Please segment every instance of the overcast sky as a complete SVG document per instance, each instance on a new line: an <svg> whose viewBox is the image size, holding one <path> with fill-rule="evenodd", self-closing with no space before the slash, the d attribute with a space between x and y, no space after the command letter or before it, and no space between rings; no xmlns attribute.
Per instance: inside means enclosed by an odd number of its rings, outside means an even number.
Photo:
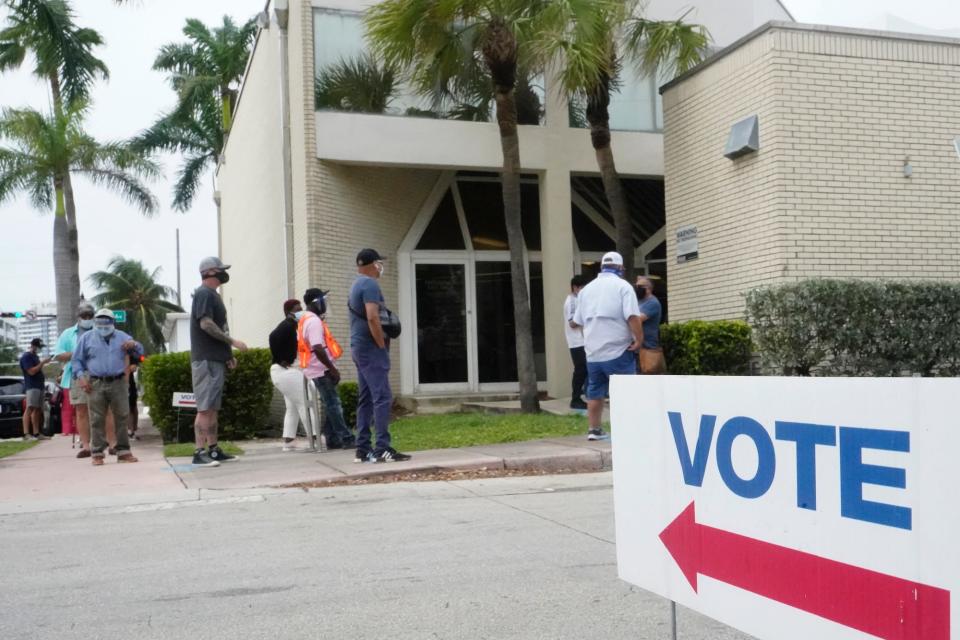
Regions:
<svg viewBox="0 0 960 640"><path fill-rule="evenodd" d="M158 48L164 43L183 40L181 31L185 18L194 16L211 25L227 13L239 21L254 15L264 7L264 0L138 0L120 8L111 0L73 0L78 24L99 30L107 44L97 52L110 68L110 82L98 84L94 92L94 105L87 124L88 131L101 140L127 138L143 129L173 104L175 97L161 74L150 70ZM185 302L189 302L188 292L197 285L196 266L202 257L216 253L216 216L212 196L212 175L207 174L191 211L180 215L169 208L172 179L159 181L152 186L161 203L161 212L150 220L115 196L78 179L75 184L80 240L80 269L84 293L89 297L93 293L85 280L90 273L104 268L114 254L141 259L149 268L161 267L161 282L176 286L175 229L181 229L182 282ZM0 310L24 309L37 303L55 300L52 260L52 215L33 210L25 198L0 204ZM906 30L911 22L922 28L960 32L960 2L949 0L788 0L784 3L799 22ZM49 102L46 87L24 71L0 75L0 106L46 108ZM163 159L170 179L177 168L176 158ZM902 21L890 21L888 14L896 15Z"/></svg>

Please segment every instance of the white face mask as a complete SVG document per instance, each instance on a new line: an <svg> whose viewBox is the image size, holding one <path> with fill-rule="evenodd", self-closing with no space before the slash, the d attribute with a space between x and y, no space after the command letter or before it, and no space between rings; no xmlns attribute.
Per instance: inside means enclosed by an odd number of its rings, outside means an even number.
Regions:
<svg viewBox="0 0 960 640"><path fill-rule="evenodd" d="M94 319L79 319L78 325L81 329L88 330L93 327L94 323Z"/></svg>
<svg viewBox="0 0 960 640"><path fill-rule="evenodd" d="M302 311L298 311L293 314L295 319L299 321L303 316L304 315L304 311L300 310Z"/></svg>
<svg viewBox="0 0 960 640"><path fill-rule="evenodd" d="M110 337L114 332L116 328L112 325L99 325L95 327L97 331L102 337Z"/></svg>

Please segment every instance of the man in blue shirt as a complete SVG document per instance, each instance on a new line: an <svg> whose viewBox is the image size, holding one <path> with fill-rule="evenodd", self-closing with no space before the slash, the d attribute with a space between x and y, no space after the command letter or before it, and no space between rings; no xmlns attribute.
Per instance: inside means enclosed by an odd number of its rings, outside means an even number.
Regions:
<svg viewBox="0 0 960 640"><path fill-rule="evenodd" d="M647 276L638 276L636 280L636 287L643 332L643 342L640 349L640 373L649 375L666 373L666 365L660 341L659 326L662 314L662 307L657 297L653 295L653 283Z"/></svg>
<svg viewBox="0 0 960 640"><path fill-rule="evenodd" d="M84 333L78 340L72 358L73 380L88 394L88 409L91 425L91 451L93 465L99 466L104 464L104 452L108 445L105 433L105 423L108 406L112 412L116 424L123 425L127 422L129 410L128 387L126 379L127 355L131 354L138 358L143 355L143 347L127 334L115 328L113 312L108 309L101 309L95 313L94 330ZM129 436L123 427L117 430L117 443L116 447L118 463L131 463L139 461L130 452Z"/></svg>
<svg viewBox="0 0 960 640"><path fill-rule="evenodd" d="M375 250L367 248L360 251L356 259L358 276L351 288L348 301L350 316L350 340L352 356L358 372L358 397L356 413L357 427L355 462L389 462L410 460L411 456L398 452L391 447L389 425L392 397L389 381L390 360L389 355L389 341L384 332L380 319L380 312L384 305L384 298L378 282L384 270L383 259ZM371 422L375 423L376 433L375 448L371 449Z"/></svg>
<svg viewBox="0 0 960 640"><path fill-rule="evenodd" d="M95 309L89 301L81 300L77 308L78 322L74 325L64 330L59 336L54 352L56 361L63 363L63 375L61 381L61 387L66 398L65 409L73 412L76 426L80 440L81 448L76 457L81 458L90 457L90 427L87 403L88 399L86 394L79 385L73 384L72 356L80 336L85 333L93 330ZM111 426L108 421L107 428L108 440L113 441L114 437Z"/></svg>
<svg viewBox="0 0 960 640"><path fill-rule="evenodd" d="M44 366L50 362L50 358L41 359L39 355L40 350L45 346L40 338L34 338L31 342L30 349L21 356L19 363L23 373L25 394L26 408L23 415L23 439L49 439L39 431L43 421L43 407L45 387L45 378L42 370Z"/></svg>

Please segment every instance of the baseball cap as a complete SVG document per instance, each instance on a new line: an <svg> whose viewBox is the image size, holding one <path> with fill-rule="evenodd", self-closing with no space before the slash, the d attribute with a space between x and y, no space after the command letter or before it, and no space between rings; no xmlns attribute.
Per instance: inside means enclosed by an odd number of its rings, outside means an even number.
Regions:
<svg viewBox="0 0 960 640"><path fill-rule="evenodd" d="M319 298L325 297L329 292L318 288L308 288L305 292L303 296L303 300L305 304L309 305L310 304Z"/></svg>
<svg viewBox="0 0 960 640"><path fill-rule="evenodd" d="M211 256L201 260L199 267L199 271L201 274L207 271L214 270L214 269L223 270L229 269L232 265L224 264L219 257Z"/></svg>
<svg viewBox="0 0 960 640"><path fill-rule="evenodd" d="M31 340L31 346L41 348L45 346L41 338L35 338Z"/></svg>
<svg viewBox="0 0 960 640"><path fill-rule="evenodd" d="M113 311L108 308L100 308L95 314L95 318L99 318L104 317L109 318L112 322L114 319L114 315Z"/></svg>
<svg viewBox="0 0 960 640"><path fill-rule="evenodd" d="M363 248L357 255L356 260L357 266L365 266L371 264L376 261L381 261L385 259L375 250L370 248Z"/></svg>
<svg viewBox="0 0 960 640"><path fill-rule="evenodd" d="M612 251L604 254L601 261L601 266L623 266L623 258L618 252Z"/></svg>
<svg viewBox="0 0 960 640"><path fill-rule="evenodd" d="M78 315L85 313L94 313L95 309L94 305L90 302L86 300L81 300L77 307L77 311Z"/></svg>

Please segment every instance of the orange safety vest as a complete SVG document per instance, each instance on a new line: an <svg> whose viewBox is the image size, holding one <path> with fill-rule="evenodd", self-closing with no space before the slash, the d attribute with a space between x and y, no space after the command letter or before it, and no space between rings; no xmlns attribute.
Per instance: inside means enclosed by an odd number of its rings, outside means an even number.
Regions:
<svg viewBox="0 0 960 640"><path fill-rule="evenodd" d="M304 325L307 318L305 313L298 322L297 336L298 338L298 354L300 366L302 369L307 367L311 356L314 355L311 345L308 344L304 336ZM318 317L324 332L324 340L328 356L333 360L337 360L342 356L343 350L339 343L335 340L326 323Z"/></svg>

